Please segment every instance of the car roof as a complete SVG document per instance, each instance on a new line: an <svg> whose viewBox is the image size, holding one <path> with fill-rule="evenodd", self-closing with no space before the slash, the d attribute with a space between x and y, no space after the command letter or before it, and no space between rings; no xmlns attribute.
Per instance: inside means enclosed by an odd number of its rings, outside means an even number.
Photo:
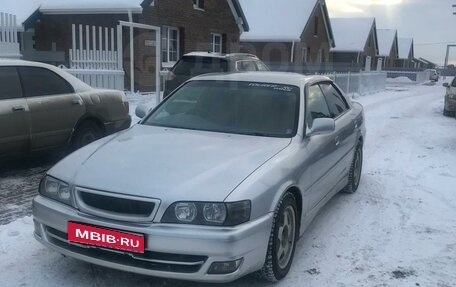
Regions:
<svg viewBox="0 0 456 287"><path fill-rule="evenodd" d="M243 81L248 82L269 83L290 85L299 86L297 87L304 85L308 83L312 83L324 81L331 81L331 79L327 77L323 76L307 76L300 74L296 73L282 72L272 72L263 71L259 72L253 72L231 73L219 73L207 74L195 77L190 80L207 81Z"/></svg>
<svg viewBox="0 0 456 287"><path fill-rule="evenodd" d="M231 59L250 59L259 60L259 59L256 55L245 53L237 53L225 54L221 53L201 52L191 52L186 54L183 56L206 57L224 59L230 60Z"/></svg>
<svg viewBox="0 0 456 287"><path fill-rule="evenodd" d="M0 66L22 66L33 67L44 68L50 70L54 72L63 78L72 85L76 92L84 92L92 89L91 87L75 77L62 69L48 64L37 62L21 60L2 58L0 58Z"/></svg>

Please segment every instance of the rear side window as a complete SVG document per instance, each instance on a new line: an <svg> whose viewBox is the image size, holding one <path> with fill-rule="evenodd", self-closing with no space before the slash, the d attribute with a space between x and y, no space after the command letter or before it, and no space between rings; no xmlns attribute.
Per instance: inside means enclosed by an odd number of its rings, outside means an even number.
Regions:
<svg viewBox="0 0 456 287"><path fill-rule="evenodd" d="M313 86L309 87L309 90L307 98L306 115L307 127L311 128L315 119L320 118L331 118L330 110L329 109L323 93L318 84Z"/></svg>
<svg viewBox="0 0 456 287"><path fill-rule="evenodd" d="M258 61L254 62L256 63L258 70L259 71L269 71L269 69L265 64L260 61Z"/></svg>
<svg viewBox="0 0 456 287"><path fill-rule="evenodd" d="M228 62L224 59L209 57L204 57L184 56L176 65L173 71L175 75L191 76L191 77L203 74L212 73L219 73L228 71Z"/></svg>
<svg viewBox="0 0 456 287"><path fill-rule="evenodd" d="M333 118L335 118L342 114L349 109L349 105L348 104L344 98L336 88L330 83L321 83L320 86L324 94L330 110L332 119Z"/></svg>
<svg viewBox="0 0 456 287"><path fill-rule="evenodd" d="M257 67L254 62L255 61L249 61L243 60L245 61L237 61L236 64L236 70L242 72L253 71L257 71Z"/></svg>
<svg viewBox="0 0 456 287"><path fill-rule="evenodd" d="M0 100L20 98L22 97L22 93L21 86L16 67L0 67Z"/></svg>
<svg viewBox="0 0 456 287"><path fill-rule="evenodd" d="M67 94L74 93L73 89L69 83L55 73L49 70L43 68L35 67L19 67L19 71L22 81L23 88L25 97L32 97L54 95Z"/></svg>

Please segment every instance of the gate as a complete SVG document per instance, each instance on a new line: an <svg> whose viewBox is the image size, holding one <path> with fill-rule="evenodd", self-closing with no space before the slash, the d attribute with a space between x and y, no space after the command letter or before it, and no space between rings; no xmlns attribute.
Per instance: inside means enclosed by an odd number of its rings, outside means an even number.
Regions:
<svg viewBox="0 0 456 287"><path fill-rule="evenodd" d="M19 42L18 41L18 29L16 17L15 15L0 12L0 57L17 59L21 58Z"/></svg>
<svg viewBox="0 0 456 287"><path fill-rule="evenodd" d="M114 28L100 27L85 25L78 25L72 24L72 47L69 51L69 67L67 71L91 86L97 88L124 90L124 73L122 67L121 61L119 61L119 46L116 46L116 40Z"/></svg>

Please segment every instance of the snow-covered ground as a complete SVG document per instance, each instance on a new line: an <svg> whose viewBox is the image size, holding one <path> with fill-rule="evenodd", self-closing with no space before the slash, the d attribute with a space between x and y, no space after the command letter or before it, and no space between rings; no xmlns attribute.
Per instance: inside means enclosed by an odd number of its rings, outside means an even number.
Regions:
<svg viewBox="0 0 456 287"><path fill-rule="evenodd" d="M432 86L409 86L358 98L365 107L368 135L365 145L365 155L363 177L359 191L352 195L338 195L321 211L297 246L294 263L288 277L273 286L427 286L450 287L456 286L456 120L442 116L444 90L440 85ZM203 286L200 284L153 278L102 268L64 257L43 247L32 238L33 224L31 218L26 217L4 226L0 226L0 286L153 286ZM249 275L227 286L264 286L265 282Z"/></svg>

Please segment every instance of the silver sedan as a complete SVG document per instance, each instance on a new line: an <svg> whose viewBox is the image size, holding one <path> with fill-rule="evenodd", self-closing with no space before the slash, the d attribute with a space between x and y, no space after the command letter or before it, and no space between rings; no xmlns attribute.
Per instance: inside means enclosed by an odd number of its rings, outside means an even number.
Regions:
<svg viewBox="0 0 456 287"><path fill-rule="evenodd" d="M36 239L48 247L66 255L91 263L121 270L160 277L207 282L228 282L256 271L267 280L276 281L286 276L292 263L297 240L304 232L318 211L332 196L341 191L351 193L357 190L361 175L365 129L363 109L360 104L351 102L329 78L270 72L253 72L237 74L200 76L185 83L138 124L127 130L94 142L70 155L51 169L41 183L40 194L32 201Z"/></svg>

